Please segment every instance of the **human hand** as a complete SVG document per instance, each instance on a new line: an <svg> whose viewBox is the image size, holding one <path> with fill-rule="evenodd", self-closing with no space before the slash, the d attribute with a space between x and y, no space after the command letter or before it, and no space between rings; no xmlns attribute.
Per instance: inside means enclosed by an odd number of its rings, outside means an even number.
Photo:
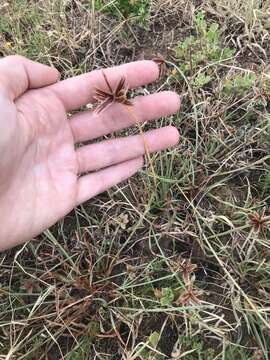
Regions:
<svg viewBox="0 0 270 360"><path fill-rule="evenodd" d="M7 249L30 239L52 225L76 206L115 185L133 175L142 166L146 140L150 152L156 151L175 145L178 141L178 132L173 126L147 132L144 141L140 135L104 141L87 145L76 149L74 144L95 139L112 132L134 125L134 119L121 104L114 104L106 110L98 114L89 109L68 118L66 113L94 101L94 87L107 90L101 71L95 70L90 73L58 82L59 76L57 70L31 61L18 56L12 56L0 60L0 250ZM133 111L139 121L148 121L171 114L178 110L180 103L178 96L170 91L147 96L134 98ZM106 69L106 74L114 86L121 76L125 76L131 88L144 85L155 80L159 73L158 65L151 61L141 61ZM87 172L87 175L79 176Z"/></svg>

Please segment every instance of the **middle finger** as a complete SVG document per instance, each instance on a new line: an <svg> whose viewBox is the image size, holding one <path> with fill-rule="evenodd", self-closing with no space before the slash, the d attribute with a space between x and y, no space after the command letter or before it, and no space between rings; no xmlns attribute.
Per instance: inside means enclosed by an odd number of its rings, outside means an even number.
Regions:
<svg viewBox="0 0 270 360"><path fill-rule="evenodd" d="M153 95L136 97L130 111L127 110L124 105L115 103L108 108L98 114L90 110L75 115L70 118L70 124L73 134L75 143L80 142L88 141L128 127L133 125L137 122L151 121L161 117L165 117L173 114L180 108L180 98L176 93L168 91L154 94Z"/></svg>

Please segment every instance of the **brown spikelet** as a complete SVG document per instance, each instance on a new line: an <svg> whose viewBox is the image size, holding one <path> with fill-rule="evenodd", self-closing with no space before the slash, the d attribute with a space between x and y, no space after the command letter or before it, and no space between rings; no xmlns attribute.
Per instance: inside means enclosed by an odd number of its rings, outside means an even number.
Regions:
<svg viewBox="0 0 270 360"><path fill-rule="evenodd" d="M249 220L249 224L251 225L255 233L258 233L265 229L270 228L270 216L265 216L264 213L260 214L256 212L254 212L248 216Z"/></svg>
<svg viewBox="0 0 270 360"><path fill-rule="evenodd" d="M102 74L106 83L108 90L109 91L106 91L96 88L95 91L94 99L101 103L96 107L95 112L98 113L105 110L106 109L112 104L116 102L127 106L132 106L133 104L129 99L128 101L127 95L128 87L124 86L126 81L124 76L120 78L114 90L112 88L104 71L102 69Z"/></svg>
<svg viewBox="0 0 270 360"><path fill-rule="evenodd" d="M165 75L166 73L167 68L165 59L164 58L164 57L159 54L153 58L152 61L153 61L158 65L159 71L159 78Z"/></svg>

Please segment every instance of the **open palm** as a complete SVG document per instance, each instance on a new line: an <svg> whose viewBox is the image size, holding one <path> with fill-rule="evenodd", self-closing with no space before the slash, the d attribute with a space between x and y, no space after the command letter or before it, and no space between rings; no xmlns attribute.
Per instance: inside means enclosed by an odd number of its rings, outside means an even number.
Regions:
<svg viewBox="0 0 270 360"><path fill-rule="evenodd" d="M77 205L131 176L142 166L142 157L144 153L144 140L139 136L135 136L91 143L76 149L75 144L90 141L115 131L134 125L134 117L120 104L113 104L107 110L97 114L91 110L81 112L68 118L66 113L94 101L94 92L96 87L107 90L101 71L97 71L62 81L58 81L58 73L55 69L15 56L0 60L0 214L0 250L16 245L32 238L61 218ZM147 121L171 114L179 108L179 97L170 91L144 97L138 97L133 102L134 113L140 121ZM105 70L113 87L121 76L125 76L130 87L137 87L148 83L156 79L159 71L157 65L151 61L140 61ZM145 137L150 151L156 151L174 145L178 140L178 131L171 126L146 133Z"/></svg>

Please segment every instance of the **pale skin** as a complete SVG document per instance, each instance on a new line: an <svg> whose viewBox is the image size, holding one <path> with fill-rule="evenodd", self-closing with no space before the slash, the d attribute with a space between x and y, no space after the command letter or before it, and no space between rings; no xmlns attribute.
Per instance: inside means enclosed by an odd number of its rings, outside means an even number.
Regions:
<svg viewBox="0 0 270 360"><path fill-rule="evenodd" d="M146 141L150 153L173 146L178 143L179 135L177 129L171 126L147 132L144 140L140 135L96 142L76 149L75 144L93 140L116 131L133 126L135 117L140 121L149 121L173 114L179 109L180 103L178 95L172 92L163 92L134 99L132 109L136 116L131 116L121 104L115 104L98 114L91 110L87 110L68 117L67 113L93 101L94 87L107 90L101 71L97 70L80 76L61 81L56 69L16 56L0 59L0 250L7 249L31 239L55 223L78 205L130 177L142 167ZM147 84L158 79L159 71L157 64L151 61L140 61L106 69L106 74L113 86L121 76L125 77L131 89Z"/></svg>

